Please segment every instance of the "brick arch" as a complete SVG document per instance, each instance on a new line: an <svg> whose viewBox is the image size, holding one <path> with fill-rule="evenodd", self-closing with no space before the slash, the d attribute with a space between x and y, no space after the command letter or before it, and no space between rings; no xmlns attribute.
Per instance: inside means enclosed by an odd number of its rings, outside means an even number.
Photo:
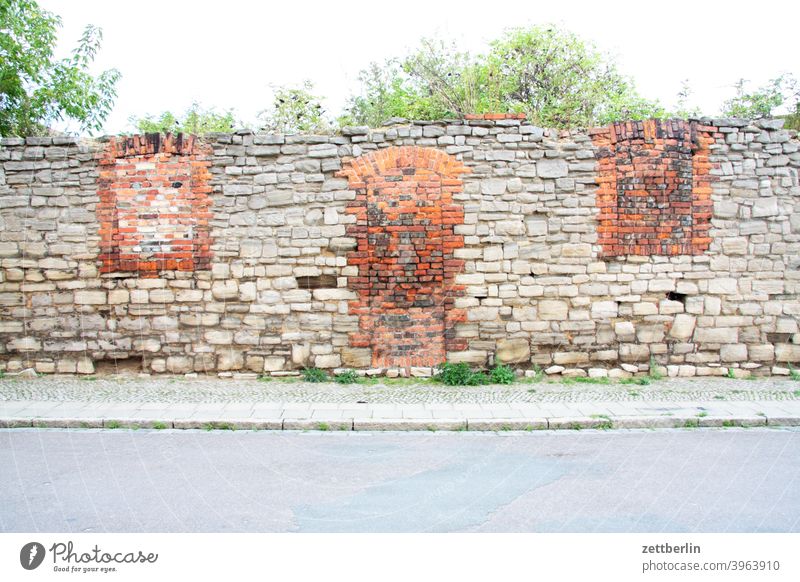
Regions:
<svg viewBox="0 0 800 582"><path fill-rule="evenodd" d="M463 268L463 260L455 258L454 251L464 245L463 236L455 232L455 226L464 222L464 209L452 198L464 188L460 176L470 171L456 158L433 148L406 146L387 148L352 159L338 175L349 179L349 188L356 191L356 198L348 204L347 213L356 217L355 222L348 225L348 235L356 240L356 248L347 254L348 265L358 267L358 275L349 277L349 286L358 293L358 299L350 303L350 313L359 317L359 330L350 335L350 348L369 350L369 360L373 367L390 367L433 366L445 360L448 352L465 350L465 341L455 337L455 325L465 317L463 310L455 309L455 298L463 293L463 287L455 285L455 277Z"/></svg>

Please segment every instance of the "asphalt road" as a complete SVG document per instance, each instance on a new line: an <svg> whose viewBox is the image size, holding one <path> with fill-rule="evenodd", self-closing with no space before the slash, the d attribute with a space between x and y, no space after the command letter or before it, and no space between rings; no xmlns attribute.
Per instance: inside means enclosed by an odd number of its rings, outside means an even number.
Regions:
<svg viewBox="0 0 800 582"><path fill-rule="evenodd" d="M800 429L761 429L500 433L290 433L283 432L12 429L0 431L0 531L9 532L534 532L800 532Z"/></svg>

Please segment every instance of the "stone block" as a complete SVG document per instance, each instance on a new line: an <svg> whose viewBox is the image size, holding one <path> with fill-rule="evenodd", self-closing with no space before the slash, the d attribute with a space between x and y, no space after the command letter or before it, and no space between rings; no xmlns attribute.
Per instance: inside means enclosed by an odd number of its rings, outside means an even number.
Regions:
<svg viewBox="0 0 800 582"><path fill-rule="evenodd" d="M504 364L528 362L531 354L529 340L522 338L517 338L513 339L504 339L498 340L495 355L497 361Z"/></svg>
<svg viewBox="0 0 800 582"><path fill-rule="evenodd" d="M743 344L726 344L721 346L720 351L720 357L722 362L743 362L748 360L748 354L747 345Z"/></svg>
<svg viewBox="0 0 800 582"><path fill-rule="evenodd" d="M689 340L694 333L697 318L695 316L687 314L679 314L675 316L669 332L669 337L673 339L682 340Z"/></svg>
<svg viewBox="0 0 800 582"><path fill-rule="evenodd" d="M536 161L536 170L539 177L544 178L558 178L567 176L568 172L568 165L566 161L561 159L545 158Z"/></svg>
<svg viewBox="0 0 800 582"><path fill-rule="evenodd" d="M543 300L538 302L538 308L539 318L542 320L564 321L567 317L568 311L568 305L565 301L555 300Z"/></svg>
<svg viewBox="0 0 800 582"><path fill-rule="evenodd" d="M344 347L341 351L341 355L343 366L350 368L362 369L367 368L371 365L371 358L372 354L370 348L360 348Z"/></svg>

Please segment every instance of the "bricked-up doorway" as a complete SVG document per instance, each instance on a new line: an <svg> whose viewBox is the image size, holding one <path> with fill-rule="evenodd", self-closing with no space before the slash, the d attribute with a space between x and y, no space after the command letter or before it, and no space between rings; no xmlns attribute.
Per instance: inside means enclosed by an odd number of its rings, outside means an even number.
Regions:
<svg viewBox="0 0 800 582"><path fill-rule="evenodd" d="M457 159L435 149L418 147L392 147L353 159L339 174L349 179L349 188L356 191L356 199L348 204L347 213L356 216L356 222L348 226L348 235L356 239L356 249L348 253L348 265L358 266L358 275L349 279L349 286L358 292L359 298L350 304L350 313L359 317L359 331L350 335L350 348L369 349L372 367L386 367L434 366L446 360L447 352L465 350L464 341L455 337L455 324L464 318L463 310L454 309L454 299L464 291L455 284L455 277L463 268L463 261L454 257L455 249L464 247L463 236L454 232L455 225L463 224L463 208L453 201L453 195L462 191L460 175L468 171Z"/></svg>

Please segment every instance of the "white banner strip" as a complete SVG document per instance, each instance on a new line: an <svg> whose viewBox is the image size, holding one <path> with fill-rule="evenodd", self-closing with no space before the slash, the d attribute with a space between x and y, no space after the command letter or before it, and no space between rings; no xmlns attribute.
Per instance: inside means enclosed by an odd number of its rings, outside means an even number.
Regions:
<svg viewBox="0 0 800 582"><path fill-rule="evenodd" d="M263 580L338 580L375 582L446 580L471 581L544 579L638 581L642 580L741 581L800 581L800 534L319 534L1 534L0 539L0 580L102 580L125 581L254 579Z"/></svg>

